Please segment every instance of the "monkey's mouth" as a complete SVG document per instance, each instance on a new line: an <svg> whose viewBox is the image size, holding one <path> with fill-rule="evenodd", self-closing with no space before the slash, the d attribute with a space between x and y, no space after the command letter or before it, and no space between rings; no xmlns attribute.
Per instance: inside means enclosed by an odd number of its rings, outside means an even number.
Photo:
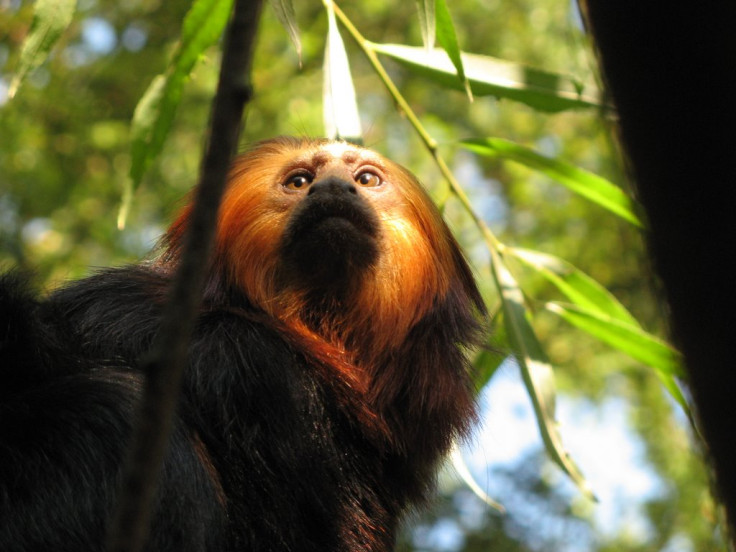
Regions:
<svg viewBox="0 0 736 552"><path fill-rule="evenodd" d="M302 230L307 232L312 231L327 234L323 236L329 240L342 232L356 231L374 237L378 234L377 221L373 220L376 216L369 212L364 207L355 205L351 202L347 204L341 202L336 205L315 205L305 213L302 222Z"/></svg>
<svg viewBox="0 0 736 552"><path fill-rule="evenodd" d="M378 257L379 220L373 209L358 197L307 197L294 211L285 230L281 246L281 254L289 269L302 278L306 278L311 281L322 280L326 285L342 278L354 277L356 273L372 265Z"/></svg>

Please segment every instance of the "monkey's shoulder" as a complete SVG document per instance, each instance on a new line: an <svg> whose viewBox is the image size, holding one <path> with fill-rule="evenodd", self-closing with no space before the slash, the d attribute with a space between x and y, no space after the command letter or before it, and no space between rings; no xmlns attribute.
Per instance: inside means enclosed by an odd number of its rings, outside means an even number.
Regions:
<svg viewBox="0 0 736 552"><path fill-rule="evenodd" d="M45 302L45 307L50 314L67 320L83 332L93 331L114 332L121 328L128 330L137 325L145 329L159 321L171 279L169 274L144 265L135 265L127 267L104 269L86 278L71 282L53 292Z"/></svg>
<svg viewBox="0 0 736 552"><path fill-rule="evenodd" d="M148 265L134 266L104 270L92 276L64 286L51 295L43 307L50 315L71 326L82 346L86 355L99 358L113 355L134 366L138 366L142 357L148 352L159 329L172 280L169 273ZM216 377L219 370L236 371L246 369L256 370L263 366L285 366L293 363L296 355L269 320L248 305L247 298L236 296L217 300L205 299L196 320L193 334L189 342L189 363L193 371L204 370L209 378Z"/></svg>

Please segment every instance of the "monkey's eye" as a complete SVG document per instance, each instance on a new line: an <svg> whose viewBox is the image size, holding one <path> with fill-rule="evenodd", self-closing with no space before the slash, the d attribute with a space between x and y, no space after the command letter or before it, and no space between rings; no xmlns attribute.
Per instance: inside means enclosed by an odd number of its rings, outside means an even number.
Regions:
<svg viewBox="0 0 736 552"><path fill-rule="evenodd" d="M369 171L364 171L359 174L356 178L356 182L362 186L367 187L374 187L379 186L382 182L381 177L373 172Z"/></svg>
<svg viewBox="0 0 736 552"><path fill-rule="evenodd" d="M284 183L285 187L292 190L302 190L306 189L313 180L313 176L308 173L299 173L289 177Z"/></svg>

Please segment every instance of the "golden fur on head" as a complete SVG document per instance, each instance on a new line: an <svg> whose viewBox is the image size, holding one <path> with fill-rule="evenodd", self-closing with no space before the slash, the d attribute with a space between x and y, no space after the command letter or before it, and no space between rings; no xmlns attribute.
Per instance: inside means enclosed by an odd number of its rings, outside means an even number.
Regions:
<svg viewBox="0 0 736 552"><path fill-rule="evenodd" d="M452 288L461 288L460 293L482 310L481 302L471 276L454 239L431 201L418 182L408 171L370 150L343 142L283 137L261 143L237 159L233 165L219 216L215 257L218 270L224 271L229 281L242 290L252 304L292 328L309 329L333 345L350 354L351 360L373 360L377 351L391 350L402 344L412 327L436 305L444 300ZM366 171L379 176L380 186L370 187L356 186L358 195L375 214L379 223L377 237L377 257L346 295L323 304L318 325L309 322L313 299L305 287L282 275L286 268L281 251L285 231L296 208L307 194L286 187L291 175L305 173L320 179L322 173L355 179ZM188 216L188 208L172 226L167 242L176 241Z"/></svg>
<svg viewBox="0 0 736 552"><path fill-rule="evenodd" d="M405 169L370 150L342 142L282 137L260 143L234 161L221 208L205 298L212 308L244 309L291 344L297 354L304 354L321 379L335 391L338 402L375 442L401 453L412 450L428 461L419 469L432 471L437 451L446 451L455 435L466 432L473 418L474 401L465 348L479 344L482 334L479 316L486 310L465 259L440 214L417 180ZM164 237L165 250L159 262L164 268L178 261L183 234L192 206L185 208ZM424 428L433 428L431 437Z"/></svg>

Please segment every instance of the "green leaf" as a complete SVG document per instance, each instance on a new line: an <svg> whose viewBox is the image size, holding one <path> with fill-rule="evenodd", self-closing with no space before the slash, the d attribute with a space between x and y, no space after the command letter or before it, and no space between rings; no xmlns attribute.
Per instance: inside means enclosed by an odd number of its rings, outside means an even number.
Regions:
<svg viewBox="0 0 736 552"><path fill-rule="evenodd" d="M437 39L447 54L456 70L459 81L462 85L471 102L473 99L472 90L464 69L463 62L455 30L448 7L445 0L435 0L436 31Z"/></svg>
<svg viewBox="0 0 736 552"><path fill-rule="evenodd" d="M662 340L648 333L637 325L631 325L603 314L574 305L569 305L553 302L545 303L545 309L559 316L571 324L643 363L666 375L677 376L683 376L680 353Z"/></svg>
<svg viewBox="0 0 736 552"><path fill-rule="evenodd" d="M123 197L123 201L118 217L118 227L124 226L133 193L153 161L159 154L167 137L182 95L184 85L192 70L204 51L217 42L223 31L230 15L233 0L195 0L183 23L181 38L166 72L155 77L136 107L131 126L131 156L130 181L126 186Z"/></svg>
<svg viewBox="0 0 736 552"><path fill-rule="evenodd" d="M619 301L607 290L600 284L568 262L557 257L536 251L518 248L505 248L503 254L508 254L518 259L525 265L533 269L556 287L573 303L589 310L633 326L638 327L639 323Z"/></svg>
<svg viewBox="0 0 736 552"><path fill-rule="evenodd" d="M686 413L690 416L689 406L674 378L684 376L681 354L662 340L648 333L641 328L604 315L598 312L587 310L578 306L560 304L551 302L545 305L546 310L559 316L569 323L586 332L612 347L653 368L661 381Z"/></svg>
<svg viewBox="0 0 736 552"><path fill-rule="evenodd" d="M234 0L195 0L185 18L183 23L181 40L174 54L172 66L188 74L206 49L217 42L222 35L231 13Z"/></svg>
<svg viewBox="0 0 736 552"><path fill-rule="evenodd" d="M576 108L601 108L597 92L583 94L584 85L571 77L548 72L492 57L465 53L461 53L463 68L473 94L477 96L489 95L523 103L539 111L556 112ZM464 85L458 78L457 70L444 50L435 48L430 51L422 48L393 44L368 43L367 46L376 52L391 57L415 73L447 88L464 90Z"/></svg>
<svg viewBox="0 0 736 552"><path fill-rule="evenodd" d="M506 358L506 354L492 350L483 350L478 353L473 362L474 368L474 376L475 388L479 391L489 382L497 370ZM497 335L494 335L494 342L498 343ZM510 347L504 348L507 352ZM500 332L499 328L496 333Z"/></svg>
<svg viewBox="0 0 736 552"><path fill-rule="evenodd" d="M294 46L298 56L300 65L302 61L302 48L293 2L290 0L270 0L270 3L278 19L287 32Z"/></svg>
<svg viewBox="0 0 736 552"><path fill-rule="evenodd" d="M153 80L135 108L131 130L132 141L131 145L132 161L130 174L134 187L138 185L150 164L161 149L180 99L184 80L180 74L170 74L166 75L157 75Z"/></svg>
<svg viewBox="0 0 736 552"><path fill-rule="evenodd" d="M501 296L505 328L519 365L526 388L531 399L540 432L548 454L572 480L585 495L594 500L594 495L579 469L564 449L555 416L555 406L556 394L553 370L527 318L527 312L521 290L497 251L491 250L493 276Z"/></svg>
<svg viewBox="0 0 736 552"><path fill-rule="evenodd" d="M638 208L634 200L629 197L618 187L609 181L590 172L561 161L541 155L528 148L504 139L496 138L484 138L461 141L461 145L481 155L512 160L544 174L562 184L572 191L638 227L643 227L642 223L635 213Z"/></svg>
<svg viewBox="0 0 736 552"><path fill-rule="evenodd" d="M19 60L18 66L9 87L8 97L13 98L27 75L45 61L53 47L72 20L76 7L76 0L36 0L33 19L28 35L24 41Z"/></svg>
<svg viewBox="0 0 736 552"><path fill-rule="evenodd" d="M663 385L680 406L693 425L693 427L696 427L695 421L693 417L688 403L674 376L664 374L661 372L657 371L655 372Z"/></svg>
<svg viewBox="0 0 736 552"><path fill-rule="evenodd" d="M507 357L511 348L504 324L498 323L500 317L497 311L492 317L490 324L492 328L492 332L489 341L484 348L479 351L473 361L474 370L473 375L476 390L479 391L486 385L487 385L500 366Z"/></svg>
<svg viewBox="0 0 736 552"><path fill-rule="evenodd" d="M323 112L326 137L337 139L342 139L356 143L362 143L362 132L356 96L345 47L339 32L331 2L325 2L328 18L328 32L323 69L324 76L323 95Z"/></svg>
<svg viewBox="0 0 736 552"><path fill-rule="evenodd" d="M430 50L434 48L436 33L435 0L416 0L420 26L423 42L425 49Z"/></svg>
<svg viewBox="0 0 736 552"><path fill-rule="evenodd" d="M505 513L505 509L501 504L494 500L485 492L472 475L456 442L453 445L450 455L452 463L460 477L476 496L482 500L486 504L501 513Z"/></svg>

